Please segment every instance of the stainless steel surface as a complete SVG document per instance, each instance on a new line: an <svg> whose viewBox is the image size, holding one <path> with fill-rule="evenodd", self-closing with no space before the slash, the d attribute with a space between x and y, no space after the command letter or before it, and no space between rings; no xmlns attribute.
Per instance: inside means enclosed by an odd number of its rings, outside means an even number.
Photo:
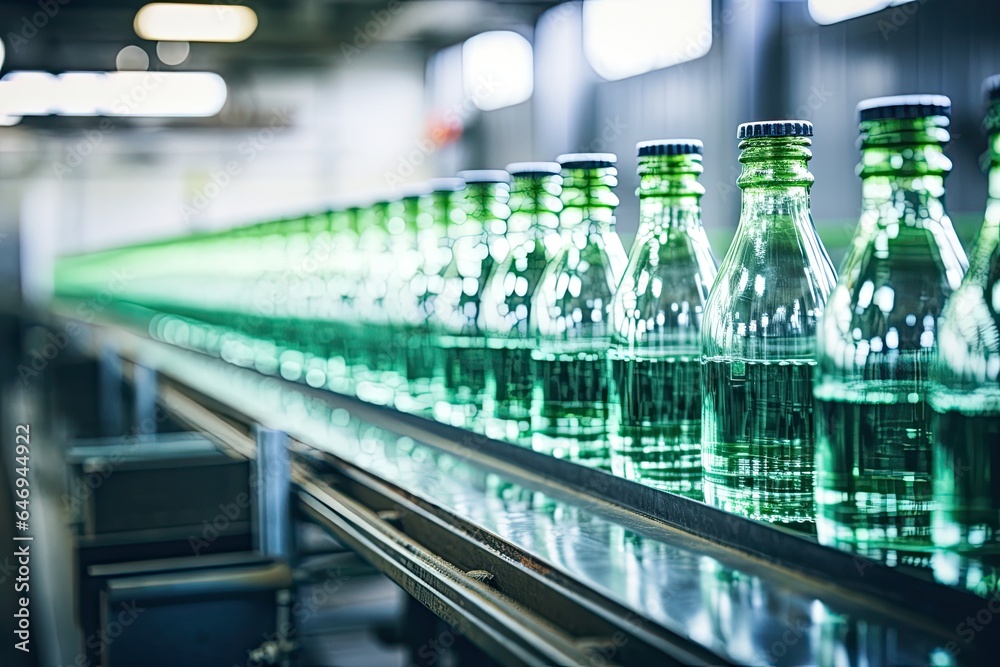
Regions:
<svg viewBox="0 0 1000 667"><path fill-rule="evenodd" d="M284 432L263 428L256 429L257 455L253 465L255 485L253 489L256 499L254 516L255 540L256 548L261 553L271 557L288 559L291 555L291 495L290 482L291 478L287 436Z"/></svg>

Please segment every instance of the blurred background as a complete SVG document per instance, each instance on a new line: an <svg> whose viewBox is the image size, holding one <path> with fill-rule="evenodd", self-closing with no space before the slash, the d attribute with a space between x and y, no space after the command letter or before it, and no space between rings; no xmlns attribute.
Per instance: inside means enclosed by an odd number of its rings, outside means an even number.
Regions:
<svg viewBox="0 0 1000 667"><path fill-rule="evenodd" d="M836 262L859 212L855 104L865 97L916 92L946 93L955 102L948 203L964 241L968 242L978 226L987 186L977 163L982 151L980 81L1000 63L1000 10L994 0L590 0L277 0L195 7L201 14L139 12L145 3L131 0L23 0L0 3L4 55L0 93L0 287L6 296L47 294L54 256L192 231L240 225L352 201L364 202L413 182L465 168L501 167L512 160L552 159L562 152L609 151L620 156L619 231L627 237L636 229L634 144L642 139L690 136L705 141L705 225L721 258L738 221L736 124L752 119L805 118L815 123L813 212Z"/></svg>
<svg viewBox="0 0 1000 667"><path fill-rule="evenodd" d="M501 168L511 161L548 160L567 152L612 152L620 158L618 229L627 244L637 227L635 143L647 139L691 137L705 142L704 222L717 257L723 257L739 218L737 124L752 120L798 118L815 123L813 215L834 262L838 264L858 219L860 196L855 105L864 98L907 93L941 93L953 99L948 208L967 248L981 223L987 186L979 164L985 145L980 81L1000 70L1000 5L994 0L265 0L189 5L123 0L0 0L0 308L49 295L55 257L198 231L227 228L399 194L411 183L472 168ZM305 582L317 590L332 582L340 595L315 621L305 651L327 660L309 664L406 664L406 643L418 649L443 626L384 579L375 585L361 575L371 574L316 536L307 536L321 556L339 559L354 581L340 590L340 578ZM68 569L39 563L66 576L39 578L40 642L49 646L44 665L75 654L89 627L61 637L57 629L73 626ZM75 384L55 375L73 409L94 414L96 371ZM14 376L17 338L0 327L0 377ZM390 636L329 640L325 630L354 623ZM55 527L41 525L51 533L52 561L74 554L68 533L58 542ZM22 421L13 393L0 399L0 421ZM205 454L211 443L178 438L173 446ZM49 343L38 329L25 345L33 351ZM67 460L82 471L89 452L83 448ZM487 664L481 652L471 652L463 664ZM244 623L220 613L218 629ZM5 609L14 590L4 584L0 600ZM64 461L52 459L39 464L60 472ZM193 481L188 488L233 492ZM378 623L389 616L407 619L399 626ZM52 493L48 516L61 516ZM166 423L156 429L168 434L181 426ZM787 664L805 664L790 651Z"/></svg>

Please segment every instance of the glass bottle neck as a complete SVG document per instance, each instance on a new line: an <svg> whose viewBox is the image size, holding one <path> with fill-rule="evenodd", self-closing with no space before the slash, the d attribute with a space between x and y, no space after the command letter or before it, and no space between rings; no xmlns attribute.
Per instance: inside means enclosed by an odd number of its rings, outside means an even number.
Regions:
<svg viewBox="0 0 1000 667"><path fill-rule="evenodd" d="M563 186L561 197L563 209L560 215L560 230L567 232L611 231L615 223L614 211L619 201L613 190L617 183L617 170L612 167L596 168L564 169L562 174L563 178Z"/></svg>
<svg viewBox="0 0 1000 667"><path fill-rule="evenodd" d="M943 210L943 200L945 192L944 179L951 169L951 162L944 153L944 146L950 138L947 128L948 120L943 117L927 117L912 119L883 119L864 122L860 128L861 162L857 170L862 180L862 210L880 209L888 205L896 210L923 211L934 209ZM879 224L905 224L920 227L925 216L917 215L891 216L878 215ZM909 201L911 206L895 206Z"/></svg>
<svg viewBox="0 0 1000 667"><path fill-rule="evenodd" d="M811 224L809 215L810 201L810 188L814 179L807 165L812 156L810 148L811 140L805 137L759 137L745 140L739 145L742 150L739 160L744 167L737 183L742 190L741 201L741 229L750 224L753 228L764 231L776 226L800 225Z"/></svg>
<svg viewBox="0 0 1000 667"><path fill-rule="evenodd" d="M637 240L658 236L668 230L687 231L700 226L700 200L706 189L696 180L703 171L701 154L666 156L645 156L639 158L638 170L640 182L637 192L639 199L639 225Z"/></svg>
<svg viewBox="0 0 1000 667"><path fill-rule="evenodd" d="M411 234L415 233L419 228L419 197L409 196L402 199L402 210L401 212L403 223L407 232Z"/></svg>
<svg viewBox="0 0 1000 667"><path fill-rule="evenodd" d="M989 134L989 146L987 155L988 163L988 203L1000 202L1000 128Z"/></svg>
<svg viewBox="0 0 1000 667"><path fill-rule="evenodd" d="M440 235L445 235L456 217L464 220L464 212L456 204L456 199L460 196L459 192L447 190L434 191L420 198L418 202L418 213L416 221L417 230L421 232L436 229Z"/></svg>
<svg viewBox="0 0 1000 667"><path fill-rule="evenodd" d="M970 279L979 280L985 287L994 257L1000 245L1000 128L991 126L989 130L988 149L986 155L988 167L988 195L984 221L978 236L971 256L969 269ZM1000 112L991 110L993 114Z"/></svg>
<svg viewBox="0 0 1000 667"><path fill-rule="evenodd" d="M505 183L470 183L466 187L463 205L466 217L461 234L463 236L476 234L484 232L489 236L502 236L506 231L506 222L510 215L510 209L508 205L510 194L509 184Z"/></svg>
<svg viewBox="0 0 1000 667"><path fill-rule="evenodd" d="M507 236L513 242L521 239L538 238L559 228L559 212L562 207L559 197L561 190L561 177L557 175L539 175L515 177L510 197L511 214L507 221Z"/></svg>

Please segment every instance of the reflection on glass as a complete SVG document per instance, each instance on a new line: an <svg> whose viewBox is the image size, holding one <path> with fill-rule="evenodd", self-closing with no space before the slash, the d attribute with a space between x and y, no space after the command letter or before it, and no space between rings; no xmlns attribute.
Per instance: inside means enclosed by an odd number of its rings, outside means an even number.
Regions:
<svg viewBox="0 0 1000 667"><path fill-rule="evenodd" d="M822 543L854 550L893 562L920 566L929 563L933 501L931 477L931 437L925 391L934 354L938 318L946 300L963 277L968 262L944 208L944 180L952 165L942 150L948 139L950 100L939 96L912 96L868 100L859 105L861 140L862 215L837 286L830 299L820 335L820 369L815 391L817 403L817 471L818 537Z"/></svg>
<svg viewBox="0 0 1000 667"><path fill-rule="evenodd" d="M701 500L701 394L700 327L704 304L716 273L716 264L701 222L700 199L705 189L696 181L702 172L702 142L694 140L645 142L638 146L640 222L624 276L614 295L612 310L612 345L608 352L611 396L609 431L613 473Z"/></svg>
<svg viewBox="0 0 1000 667"><path fill-rule="evenodd" d="M387 267L385 291L379 325L367 328L366 337L371 350L366 361L367 371L364 377L357 380L356 392L359 398L376 404L393 405L397 394L405 391L406 373L405 336L417 317L417 300L409 288L415 279L420 262L417 233L418 204L421 193L418 188L409 188L400 199L389 202L385 210L387 238L385 254L377 260Z"/></svg>
<svg viewBox="0 0 1000 667"><path fill-rule="evenodd" d="M375 389L382 384L384 359L382 352L388 342L385 335L390 317L388 306L388 290L393 268L392 261L396 240L390 226L398 211L399 201L380 201L362 211L359 226L360 233L358 249L363 261L353 317L351 323L353 338L348 345L354 349L350 366L355 394L374 402L384 402L385 397Z"/></svg>
<svg viewBox="0 0 1000 667"><path fill-rule="evenodd" d="M434 398L434 415L438 420L458 426L470 426L479 419L486 382L486 364L485 341L480 325L480 310L489 275L493 267L507 256L508 249L505 237L507 219L509 215L510 178L507 172L497 169L459 172L466 184L462 204L465 215L463 222L452 224L451 233L454 240L450 263L444 272L441 292L435 301L432 332L440 366L431 385Z"/></svg>
<svg viewBox="0 0 1000 667"><path fill-rule="evenodd" d="M513 163L506 168L513 180L506 237L510 250L506 258L495 265L483 294L480 324L486 336L487 359L483 430L491 437L518 442L530 434L530 415L532 386L530 356L533 345L531 334L532 304L544 270L559 246L558 219L562 204L560 198L561 180L559 163Z"/></svg>
<svg viewBox="0 0 1000 667"><path fill-rule="evenodd" d="M452 258L452 228L465 220L466 214L461 205L462 192L466 183L460 178L439 178L428 182L430 192L419 198L417 206L416 240L421 260L416 274L407 289L411 291L416 311L413 324L404 328L405 341L406 387L396 397L397 407L401 410L424 414L430 413L433 405L431 386L435 371L436 350L432 343L430 333L435 304L444 284L443 275Z"/></svg>
<svg viewBox="0 0 1000 667"><path fill-rule="evenodd" d="M812 377L815 361L815 334L836 275L811 219L809 192L814 177L807 169L813 125L804 121L747 123L740 126L742 210L736 236L723 261L708 300L703 319L703 407L702 433L705 501L749 518L800 526L814 522L813 498Z"/></svg>
<svg viewBox="0 0 1000 667"><path fill-rule="evenodd" d="M605 440L608 411L608 393L605 355L610 343L610 301L626 265L625 252L614 229L614 211L619 201L612 190L617 184L616 157L608 154L573 154L560 157L563 181L560 221L561 247L544 271L533 306L531 334L538 342L531 354L534 383L532 399L532 446L537 450L597 467L610 468L608 448Z"/></svg>
<svg viewBox="0 0 1000 667"><path fill-rule="evenodd" d="M345 346L349 332L346 324L352 316L356 291L355 275L358 270L359 217L357 208L351 207L333 213L331 223L331 247L326 255L320 262L322 269L321 274L326 284L326 296L322 303L314 333L318 355L327 359L327 388L344 393L350 392L351 384Z"/></svg>
<svg viewBox="0 0 1000 667"><path fill-rule="evenodd" d="M1000 77L992 77L983 84L989 104L985 125L988 133L989 192L985 218L971 257L969 270L959 288L949 298L942 313L938 333L938 358L933 373L929 401L933 439L932 475L936 505L932 518L932 538L935 546L947 550L932 557L936 578L988 596L998 591L1000 568L1000 375L1000 185Z"/></svg>

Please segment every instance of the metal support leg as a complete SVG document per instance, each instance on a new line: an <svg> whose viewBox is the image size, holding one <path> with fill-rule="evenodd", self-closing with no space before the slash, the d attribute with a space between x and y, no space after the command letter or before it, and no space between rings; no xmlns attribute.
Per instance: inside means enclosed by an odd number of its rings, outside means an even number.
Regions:
<svg viewBox="0 0 1000 667"><path fill-rule="evenodd" d="M254 474L256 509L254 514L255 546L260 553L289 561L291 553L291 522L290 505L291 501L290 466L288 451L288 437L285 432L256 427L257 455L254 465Z"/></svg>
<svg viewBox="0 0 1000 667"><path fill-rule="evenodd" d="M107 345L101 348L98 361L99 367L99 426L102 434L106 436L119 436L125 433L123 395L122 397L123 383L122 364L121 359L114 347Z"/></svg>
<svg viewBox="0 0 1000 667"><path fill-rule="evenodd" d="M140 440L152 439L157 429L156 411L157 407L157 376L155 371L143 366L136 365L133 370L134 402L133 416L135 428L135 432Z"/></svg>

